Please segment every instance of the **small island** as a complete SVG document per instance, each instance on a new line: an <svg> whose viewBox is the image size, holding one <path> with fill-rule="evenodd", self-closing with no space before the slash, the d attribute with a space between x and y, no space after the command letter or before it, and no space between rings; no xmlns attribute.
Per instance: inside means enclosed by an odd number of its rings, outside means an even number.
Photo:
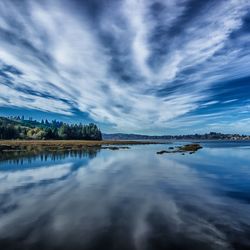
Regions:
<svg viewBox="0 0 250 250"><path fill-rule="evenodd" d="M183 153L181 154L188 152L189 154L193 154L194 153L200 149L202 149L202 146L199 144L186 144L186 145L174 147L169 147L169 150L162 150L157 152L157 154L174 153Z"/></svg>

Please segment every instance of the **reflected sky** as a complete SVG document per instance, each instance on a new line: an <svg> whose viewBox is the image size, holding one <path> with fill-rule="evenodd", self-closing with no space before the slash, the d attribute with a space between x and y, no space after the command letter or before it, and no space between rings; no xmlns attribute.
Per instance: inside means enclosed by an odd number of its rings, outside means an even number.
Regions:
<svg viewBox="0 0 250 250"><path fill-rule="evenodd" d="M235 147L215 147L207 145L200 151L192 155L175 154L171 155L157 155L155 151L168 146L160 145L143 145L133 146L128 150L122 149L118 151L102 150L94 157L73 155L52 161L44 161L39 157L30 162L24 160L23 165L18 165L14 168L15 163L6 161L0 163L0 249L131 249L145 250L158 249L250 249L250 165L249 150L246 145Z"/></svg>

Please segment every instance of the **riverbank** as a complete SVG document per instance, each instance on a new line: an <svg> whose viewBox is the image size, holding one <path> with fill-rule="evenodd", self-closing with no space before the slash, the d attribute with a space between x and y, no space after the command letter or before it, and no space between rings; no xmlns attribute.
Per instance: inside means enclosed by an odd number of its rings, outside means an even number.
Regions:
<svg viewBox="0 0 250 250"><path fill-rule="evenodd" d="M11 159L17 159L27 157L32 157L41 154L59 154L64 155L65 153L74 152L82 153L91 156L95 156L101 149L114 150L125 149L129 149L129 145L135 145L158 144L163 144L162 142L146 141L132 141L114 140L116 141L108 140L99 141L75 140L0 140L0 161Z"/></svg>

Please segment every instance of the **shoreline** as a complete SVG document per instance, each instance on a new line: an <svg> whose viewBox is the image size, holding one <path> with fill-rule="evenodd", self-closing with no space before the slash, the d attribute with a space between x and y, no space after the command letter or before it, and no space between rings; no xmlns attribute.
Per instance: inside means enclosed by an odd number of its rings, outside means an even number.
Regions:
<svg viewBox="0 0 250 250"><path fill-rule="evenodd" d="M73 140L0 140L0 160L5 160L13 157L13 153L16 159L21 156L29 155L29 156L38 154L42 152L51 153L55 153L55 152L59 153L73 151L84 151L90 154L95 154L98 150L103 149L114 150L125 149L129 149L131 145L138 145L161 144L167 144L162 142L148 141L126 141L122 140L118 141L106 140L101 141Z"/></svg>
<svg viewBox="0 0 250 250"><path fill-rule="evenodd" d="M0 147L3 146L91 146L114 145L138 145L159 144L166 144L169 142L164 142L136 140L137 141L131 140L104 140L100 141L88 140L0 140Z"/></svg>
<svg viewBox="0 0 250 250"><path fill-rule="evenodd" d="M104 140L100 141L94 140L20 140L17 139L13 140L0 140L0 147L3 146L89 146L89 147L93 146L118 145L140 145L161 144L171 144L175 142L190 142L194 143L211 142L250 142L250 140L196 140L192 139L188 140L189 139L177 140L162 140L164 139L156 140L142 140L144 139L138 140Z"/></svg>

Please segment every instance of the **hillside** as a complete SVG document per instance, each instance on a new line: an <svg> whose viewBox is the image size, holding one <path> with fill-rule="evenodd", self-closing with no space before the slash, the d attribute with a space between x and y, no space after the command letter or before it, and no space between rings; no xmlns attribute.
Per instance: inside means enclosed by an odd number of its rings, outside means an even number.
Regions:
<svg viewBox="0 0 250 250"><path fill-rule="evenodd" d="M47 120L43 120L40 122L29 118L29 120L25 120L24 117L20 118L21 117L0 117L0 139L29 139L44 140L49 139L80 140L102 140L102 134L97 125L91 123L87 125L77 124L69 124L54 120L50 122Z"/></svg>

